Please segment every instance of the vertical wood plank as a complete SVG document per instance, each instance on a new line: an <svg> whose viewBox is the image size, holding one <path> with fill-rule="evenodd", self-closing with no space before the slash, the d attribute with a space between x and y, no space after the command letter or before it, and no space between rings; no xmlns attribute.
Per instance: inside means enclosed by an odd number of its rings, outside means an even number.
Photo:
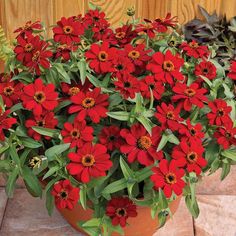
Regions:
<svg viewBox="0 0 236 236"><path fill-rule="evenodd" d="M85 9L87 10L89 6L89 2L90 2L95 5L101 7L101 9L105 12L108 19L110 23L114 26L120 26L122 22L123 23L126 22L129 18L126 14L127 8L134 6L136 6L136 0L118 0L120 1L112 0L109 1L105 0L86 0Z"/></svg>
<svg viewBox="0 0 236 236"><path fill-rule="evenodd" d="M63 0L53 0L53 14L54 22L61 19L62 16L68 17L71 16L76 16L80 14L84 14L85 0L71 0L67 1Z"/></svg>
<svg viewBox="0 0 236 236"><path fill-rule="evenodd" d="M13 39L15 36L13 33L14 29L15 29L25 24L25 22L30 20L33 21L39 20L45 23L46 26L52 25L53 21L53 17L52 0L1 0L1 2L4 2L3 7L1 7L1 14L4 10L5 14L5 19L3 19L3 26L5 27L7 35L9 39Z"/></svg>

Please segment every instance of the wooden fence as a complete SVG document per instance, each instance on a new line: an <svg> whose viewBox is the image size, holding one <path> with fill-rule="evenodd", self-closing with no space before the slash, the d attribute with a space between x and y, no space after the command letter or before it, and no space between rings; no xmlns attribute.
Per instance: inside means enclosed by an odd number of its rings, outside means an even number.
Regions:
<svg viewBox="0 0 236 236"><path fill-rule="evenodd" d="M101 7L106 13L111 23L116 26L120 24L121 21L127 20L126 9L131 6L135 7L137 17L153 19L159 17L164 17L168 11L173 15L177 15L180 23L183 23L199 15L198 5L202 6L212 13L215 9L217 13L224 14L226 13L227 17L231 17L236 15L236 0L91 0L92 3ZM89 0L0 0L0 23L4 28L8 38L10 39L14 38L13 30L22 25L29 20L33 21L38 20L45 22L46 26L52 25L63 16L68 16L82 14L88 9Z"/></svg>

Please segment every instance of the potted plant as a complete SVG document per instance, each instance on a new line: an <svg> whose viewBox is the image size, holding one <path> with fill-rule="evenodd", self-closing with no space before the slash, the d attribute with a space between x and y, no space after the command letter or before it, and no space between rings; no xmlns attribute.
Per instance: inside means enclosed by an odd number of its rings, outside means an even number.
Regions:
<svg viewBox="0 0 236 236"><path fill-rule="evenodd" d="M141 21L134 19L134 9L127 10L132 20L113 30L105 17L105 13L97 9L91 9L83 16L62 17L52 29L54 38L47 39L42 35L45 30L40 22L29 22L15 31L17 35L12 48L5 45L0 54L7 58L4 72L1 76L0 89L1 101L0 130L1 148L0 170L7 175L6 193L12 197L17 177L22 177L29 192L36 197L46 196L46 206L50 215L55 205L72 226L90 235L152 235L157 227L161 227L177 208L179 200L183 195L187 206L194 217L198 217L199 211L195 195L195 185L205 171L214 171L222 166L224 177L228 174L230 166L235 160L236 129L234 124L235 116L235 101L231 93L235 76L235 62L233 62L228 76L224 73L230 66L223 68L214 58L211 49L194 41L186 42L178 31L177 19L169 14L163 19ZM0 39L5 41L4 34Z"/></svg>

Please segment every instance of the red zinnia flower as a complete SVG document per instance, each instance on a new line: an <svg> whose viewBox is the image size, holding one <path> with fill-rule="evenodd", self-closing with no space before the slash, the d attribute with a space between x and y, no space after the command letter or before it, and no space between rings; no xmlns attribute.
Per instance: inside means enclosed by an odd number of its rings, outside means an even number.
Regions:
<svg viewBox="0 0 236 236"><path fill-rule="evenodd" d="M199 123L195 124L197 125L192 125L189 118L188 120L187 118L186 125L181 126L178 131L182 136L182 140L188 141L191 142L201 142L201 139L204 138L204 132L202 132L202 125Z"/></svg>
<svg viewBox="0 0 236 236"><path fill-rule="evenodd" d="M151 93L150 90L152 90L153 96L155 99L159 100L164 92L165 91L165 87L164 87L162 82L154 80L154 76L148 75L142 81L141 79L140 85L141 83L140 88L142 96L146 98L150 98L151 97Z"/></svg>
<svg viewBox="0 0 236 236"><path fill-rule="evenodd" d="M55 205L56 205L58 209L62 209L66 208L70 209L70 210L74 208L77 203L79 199L79 195L80 189L72 186L69 180L62 180L54 184L51 194L54 196L55 200Z"/></svg>
<svg viewBox="0 0 236 236"><path fill-rule="evenodd" d="M118 78L118 80L114 82L115 87L116 91L117 89L125 99L129 98L133 99L135 97L135 93L141 92L140 91L140 85L139 80L135 77L134 77L131 75L125 74Z"/></svg>
<svg viewBox="0 0 236 236"><path fill-rule="evenodd" d="M123 153L128 154L128 160L131 164L132 163L137 160L138 160L139 163L143 165L148 166L153 164L155 160L159 160L163 158L163 154L161 151L157 152L157 147L161 138L161 133L162 131L160 127L156 126L152 129L152 136L150 136L146 130L141 124L138 123L133 125L130 129L131 130L126 129L122 129L120 133L121 137L125 139L126 143L120 147L120 151Z"/></svg>
<svg viewBox="0 0 236 236"><path fill-rule="evenodd" d="M211 112L207 114L207 116L209 120L209 124L213 125L222 126L220 125L225 125L226 123L230 123L232 122L230 117L229 116L230 111L231 113L232 108L231 106L227 106L227 104L224 100L220 99L216 99L212 102L209 102L208 105L211 110Z"/></svg>
<svg viewBox="0 0 236 236"><path fill-rule="evenodd" d="M77 150L77 153L72 153L72 152L68 154L68 158L72 161L67 165L67 168L70 174L75 176L75 178L84 183L88 183L89 182L91 177L97 178L98 177L102 176L106 176L106 171L110 169L112 166L112 161L110 161L110 157L107 153L107 149L104 145L98 144L92 145L92 143L87 143L83 145L83 147Z"/></svg>
<svg viewBox="0 0 236 236"><path fill-rule="evenodd" d="M107 117L107 106L109 105L108 101L108 97L110 97L106 94L101 94L101 90L100 88L96 88L92 91L82 92L82 91L71 97L71 100L73 104L69 107L68 112L71 113L69 114L78 112L77 119L80 121L84 120L88 115L94 123L99 123L101 117L102 118Z"/></svg>
<svg viewBox="0 0 236 236"><path fill-rule="evenodd" d="M134 72L135 68L132 62L126 57L122 55L118 55L113 61L113 66L115 70L112 74L112 77L120 78L123 74L129 74L133 72Z"/></svg>
<svg viewBox="0 0 236 236"><path fill-rule="evenodd" d="M89 65L96 73L100 74L104 73L111 72L113 71L112 62L114 58L116 55L116 49L114 48L109 48L109 43L104 41L102 45L95 44L95 43L91 45L90 50L88 50L85 54L86 58L90 61L89 64Z"/></svg>
<svg viewBox="0 0 236 236"><path fill-rule="evenodd" d="M157 106L157 111L155 114L155 116L162 125L163 130L164 129L168 128L172 130L173 131L178 130L181 126L179 122L183 120L180 116L179 118L179 110L172 105L171 104L167 105L165 104L167 103L162 102L160 106Z"/></svg>
<svg viewBox="0 0 236 236"><path fill-rule="evenodd" d="M159 167L154 167L152 168L153 174L150 178L154 184L154 189L159 190L159 188L163 189L163 191L166 197L169 198L171 197L173 191L177 196L178 196L182 194L183 189L185 185L185 183L182 179L182 178L185 174L185 173L184 169L177 168L175 163L176 162L172 160L169 164L166 159L160 160Z"/></svg>
<svg viewBox="0 0 236 236"><path fill-rule="evenodd" d="M171 17L171 13L167 13L166 17L163 19L161 19L159 18L154 21L155 30L158 32L162 33L167 31L169 26L173 28L175 27L177 22L179 22L175 19L177 19L177 16L173 17Z"/></svg>
<svg viewBox="0 0 236 236"><path fill-rule="evenodd" d="M119 225L122 227L124 227L126 226L126 222L129 217L135 217L137 216L137 212L136 205L127 197L114 197L107 203L106 210L106 215L110 217L112 219L112 223L114 226Z"/></svg>
<svg viewBox="0 0 236 236"><path fill-rule="evenodd" d="M44 112L43 114L39 115L37 115L25 121L25 127L28 128L27 132L29 136L36 140L41 140L41 134L38 133L32 129L32 126L44 127L45 128L54 129L57 124L58 124L58 120L54 117L54 113L52 112ZM46 140L50 140L52 138L48 136L44 136L44 137Z"/></svg>
<svg viewBox="0 0 236 236"><path fill-rule="evenodd" d="M122 47L127 44L131 42L133 38L135 38L137 35L136 31L133 31L132 29L132 25L122 25L124 26L115 29L115 33L113 35L112 39L113 44L117 44L121 46Z"/></svg>
<svg viewBox="0 0 236 236"><path fill-rule="evenodd" d="M72 82L71 80L71 84L68 84L64 82L61 83L61 88L63 93L68 96L70 97L75 95L79 93L80 91L85 92L86 92L90 89L94 87L90 82L90 81L86 79L85 83L82 85L80 81L78 83L73 80Z"/></svg>
<svg viewBox="0 0 236 236"><path fill-rule="evenodd" d="M38 115L42 114L43 110L51 111L56 107L58 103L57 99L58 95L54 90L55 90L55 88L54 84L52 84L44 85L42 80L40 79L36 79L35 82L25 86L23 89L24 94L21 95L21 99L23 103L24 108L28 109L33 111L34 115Z"/></svg>
<svg viewBox="0 0 236 236"><path fill-rule="evenodd" d="M202 157L204 150L203 146L198 142L191 142L187 143L186 141L182 140L179 145L174 147L172 154L172 158L176 160L176 164L179 166L183 167L187 167L188 172L195 172L198 176L201 172L203 167L207 166L207 161Z"/></svg>
<svg viewBox="0 0 236 236"><path fill-rule="evenodd" d="M19 97L20 97L22 92L23 84L19 82L15 83L14 81L10 82L11 81L7 81L3 83L0 83L0 95L1 95L4 102L6 106L7 107L11 107L19 101Z"/></svg>
<svg viewBox="0 0 236 236"><path fill-rule="evenodd" d="M180 67L184 64L184 60L177 55L173 55L169 49L164 56L164 54L160 52L156 52L156 53L152 55L152 59L150 63L147 65L147 69L154 73L155 77L157 80L161 80L170 84L171 85L173 85L173 79L179 80L183 80L184 78L180 71Z"/></svg>
<svg viewBox="0 0 236 236"><path fill-rule="evenodd" d="M209 54L209 51L207 46L200 46L197 42L193 40L194 41L188 42L190 43L184 42L180 45L180 48L184 49L183 50L188 56L196 58L196 59L201 58L207 58Z"/></svg>
<svg viewBox="0 0 236 236"><path fill-rule="evenodd" d="M181 105L183 105L184 110L189 111L190 111L193 105L195 105L203 109L204 103L202 102L207 101L207 97L203 94L207 93L207 89L203 88L199 88L199 86L197 83L193 83L189 86L186 85L188 84L182 83L176 83L174 87L171 89L177 94L172 97L173 102L181 102Z"/></svg>
<svg viewBox="0 0 236 236"><path fill-rule="evenodd" d="M139 34L145 33L147 34L149 38L154 38L155 36L155 32L156 28L155 26L155 22L153 22L147 19L144 19L145 24L141 24L137 25L136 32L141 33Z"/></svg>
<svg viewBox="0 0 236 236"><path fill-rule="evenodd" d="M231 64L228 75L227 76L232 79L235 80L236 80L236 61L232 61Z"/></svg>
<svg viewBox="0 0 236 236"><path fill-rule="evenodd" d="M61 133L63 137L63 142L66 143L71 143L70 147L73 148L77 146L78 148L83 146L83 144L87 142L91 142L93 139L93 128L89 126L87 126L85 121L78 121L75 119L73 124L68 122L64 123L64 128L61 132Z"/></svg>
<svg viewBox="0 0 236 236"><path fill-rule="evenodd" d="M108 127L103 127L99 135L99 142L104 145L106 146L109 151L112 151L116 149L119 149L121 145L122 144L124 143L123 140L120 135L120 128L116 126L110 126Z"/></svg>
<svg viewBox="0 0 236 236"><path fill-rule="evenodd" d="M136 70L144 69L146 64L149 60L151 58L148 54L153 50L145 50L145 46L144 44L140 44L135 47L130 44L126 44L124 48L124 53L133 63L136 67Z"/></svg>
<svg viewBox="0 0 236 236"><path fill-rule="evenodd" d="M7 118L7 116L12 112L9 110L5 110L7 111L3 112L1 106L0 109L0 141L4 141L5 139L5 135L3 131L3 130L7 130L11 128L13 124L14 124L18 121L14 118Z"/></svg>
<svg viewBox="0 0 236 236"><path fill-rule="evenodd" d="M33 43L32 57L31 60L25 62L25 66L29 68L30 68L31 71L35 70L37 75L40 75L40 67L38 66L41 66L46 69L48 69L50 66L49 58L53 56L53 54L51 51L47 50L47 48L49 45L46 41L40 40L38 36L36 36L34 42L33 40L34 45Z"/></svg>
<svg viewBox="0 0 236 236"><path fill-rule="evenodd" d="M195 72L194 70L195 75L200 77L201 79L201 76L204 76L209 79L212 80L215 78L216 78L216 68L214 64L208 61L203 61L201 62L197 65L195 67Z"/></svg>
<svg viewBox="0 0 236 236"><path fill-rule="evenodd" d="M26 22L25 26L21 27L20 27L14 31L14 33L18 33L20 34L16 37L19 37L20 35L24 37L26 33L27 34L29 33L32 34L34 30L38 30L37 31L42 29L42 25L41 25L40 21L33 22L33 24L31 21L27 21L29 22Z"/></svg>
<svg viewBox="0 0 236 236"><path fill-rule="evenodd" d="M36 42L39 41L39 36L34 37L34 36L30 34L26 36L28 37L22 38L24 37L20 36L17 38L17 42L19 44L15 47L14 51L17 55L16 56L17 60L21 61L23 65L25 65L31 61L33 56L33 51L35 47Z"/></svg>
<svg viewBox="0 0 236 236"><path fill-rule="evenodd" d="M222 127L218 128L216 132L215 131L214 136L217 140L218 144L219 144L224 148L222 149L227 149L232 145L236 145L236 127L233 127L233 122L231 122L224 124L224 127Z"/></svg>
<svg viewBox="0 0 236 236"><path fill-rule="evenodd" d="M70 53L77 50L77 47L75 46L64 44L63 45L59 45L56 49L55 55L54 53L55 59L56 59L61 57L63 62L70 60L71 56Z"/></svg>
<svg viewBox="0 0 236 236"><path fill-rule="evenodd" d="M80 42L80 37L78 37L84 33L84 29L82 25L79 21L75 21L73 16L68 18L62 17L60 21L57 22L57 26L53 28L54 36L54 40L63 44L71 45L72 43L76 43Z"/></svg>

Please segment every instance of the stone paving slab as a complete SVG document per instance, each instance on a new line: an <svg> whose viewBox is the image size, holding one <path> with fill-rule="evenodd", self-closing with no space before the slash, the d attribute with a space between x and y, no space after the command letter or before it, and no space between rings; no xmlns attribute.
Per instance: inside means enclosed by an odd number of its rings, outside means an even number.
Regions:
<svg viewBox="0 0 236 236"><path fill-rule="evenodd" d="M195 232L195 236L236 236L236 196L216 195L198 195L198 201L200 210L200 214L198 218L194 220Z"/></svg>

